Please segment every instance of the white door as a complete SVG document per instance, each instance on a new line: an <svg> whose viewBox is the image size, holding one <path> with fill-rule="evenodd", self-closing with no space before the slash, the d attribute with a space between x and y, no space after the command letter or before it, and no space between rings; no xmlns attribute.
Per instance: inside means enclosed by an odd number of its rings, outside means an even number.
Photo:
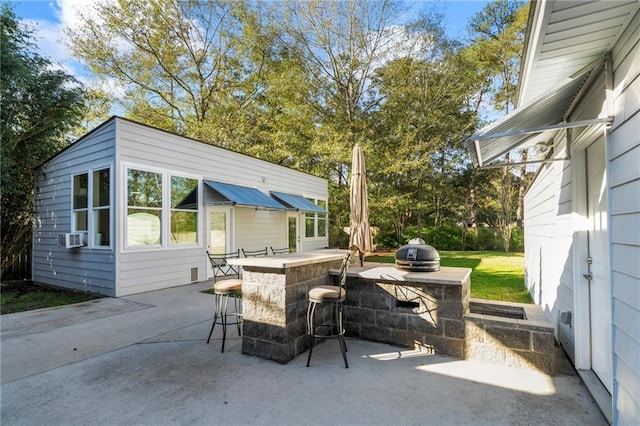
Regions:
<svg viewBox="0 0 640 426"><path fill-rule="evenodd" d="M214 254L221 254L228 253L232 250L231 221L231 209L222 207L207 207L207 239L206 244L208 252ZM208 268L207 278L212 278L212 269Z"/></svg>
<svg viewBox="0 0 640 426"><path fill-rule="evenodd" d="M586 157L587 183L588 248L589 275L586 277L589 284L591 347L591 368L611 394L612 390L612 344L611 333L612 327L610 269L608 225L607 195L606 156L604 138L600 138L587 148Z"/></svg>

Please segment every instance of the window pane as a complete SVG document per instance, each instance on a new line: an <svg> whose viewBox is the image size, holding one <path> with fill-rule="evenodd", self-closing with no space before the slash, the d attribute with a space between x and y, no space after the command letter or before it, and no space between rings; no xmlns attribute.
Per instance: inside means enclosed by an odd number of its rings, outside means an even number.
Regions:
<svg viewBox="0 0 640 426"><path fill-rule="evenodd" d="M129 169L128 172L128 185L127 190L128 206L147 207L162 207L162 175L158 173Z"/></svg>
<svg viewBox="0 0 640 426"><path fill-rule="evenodd" d="M129 246L152 245L157 245L161 244L161 210L130 209L128 209L127 224L127 243Z"/></svg>
<svg viewBox="0 0 640 426"><path fill-rule="evenodd" d="M75 220L75 230L78 231L88 231L87 210L83 210L81 211L74 212Z"/></svg>
<svg viewBox="0 0 640 426"><path fill-rule="evenodd" d="M318 237L325 237L326 235L326 215L318 215Z"/></svg>
<svg viewBox="0 0 640 426"><path fill-rule="evenodd" d="M222 254L227 251L226 236L226 214L222 213L212 212L209 219L210 223L209 249L209 253Z"/></svg>
<svg viewBox="0 0 640 426"><path fill-rule="evenodd" d="M110 173L109 169L106 169L93 172L93 207L110 206L110 181L109 177Z"/></svg>
<svg viewBox="0 0 640 426"><path fill-rule="evenodd" d="M198 180L176 176L171 176L171 208L193 210L198 210Z"/></svg>
<svg viewBox="0 0 640 426"><path fill-rule="evenodd" d="M73 209L78 209L87 208L88 202L88 175L86 172L85 174L77 175L73 177Z"/></svg>
<svg viewBox="0 0 640 426"><path fill-rule="evenodd" d="M103 208L105 209L95 210L94 213L94 225L95 229L94 246L109 246L110 244L109 238L110 238L110 208Z"/></svg>
<svg viewBox="0 0 640 426"><path fill-rule="evenodd" d="M305 217L305 236L308 237L314 237L315 235L315 215L313 214L306 214Z"/></svg>
<svg viewBox="0 0 640 426"><path fill-rule="evenodd" d="M171 213L171 241L174 243L197 243L197 212L187 212L175 211Z"/></svg>

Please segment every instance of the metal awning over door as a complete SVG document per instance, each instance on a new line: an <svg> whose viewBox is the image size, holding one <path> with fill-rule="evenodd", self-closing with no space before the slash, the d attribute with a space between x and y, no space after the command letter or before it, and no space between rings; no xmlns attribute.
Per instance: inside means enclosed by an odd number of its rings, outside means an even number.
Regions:
<svg viewBox="0 0 640 426"><path fill-rule="evenodd" d="M300 211L323 214L327 214L328 212L313 202L302 196L298 195L289 194L280 192L271 191L271 195L279 201L283 203L293 209Z"/></svg>
<svg viewBox="0 0 640 426"><path fill-rule="evenodd" d="M218 201L211 203L214 205L229 205L251 207L281 210L287 210L284 206L266 194L257 189L243 186L208 180L202 180L205 185L215 191Z"/></svg>
<svg viewBox="0 0 640 426"><path fill-rule="evenodd" d="M563 82L560 86L487 126L467 139L465 145L476 167L483 167L515 149L524 148L534 143L539 134L565 128L578 127L605 122L608 118L597 118L572 122L565 121L570 108L580 91L600 67L592 67Z"/></svg>

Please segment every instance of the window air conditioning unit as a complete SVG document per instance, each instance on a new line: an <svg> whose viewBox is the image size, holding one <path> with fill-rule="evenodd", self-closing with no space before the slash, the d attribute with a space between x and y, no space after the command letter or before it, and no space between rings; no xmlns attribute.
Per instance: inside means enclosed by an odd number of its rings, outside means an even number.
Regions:
<svg viewBox="0 0 640 426"><path fill-rule="evenodd" d="M84 242L85 236L83 232L75 232L71 233L59 234L59 245L68 249L73 248L82 247L86 244Z"/></svg>

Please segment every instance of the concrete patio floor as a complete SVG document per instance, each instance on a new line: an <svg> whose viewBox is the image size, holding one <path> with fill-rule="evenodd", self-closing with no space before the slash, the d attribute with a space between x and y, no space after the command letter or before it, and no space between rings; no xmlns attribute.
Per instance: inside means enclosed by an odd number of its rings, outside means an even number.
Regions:
<svg viewBox="0 0 640 426"><path fill-rule="evenodd" d="M284 365L241 354L241 343L234 330L228 337L226 353L220 353L221 330L217 327L210 345L205 343L211 322L213 296L199 292L212 284L206 282L116 299L107 298L65 307L1 316L1 424L6 425L32 424L84 425L134 424L140 425L205 424L423 424L427 425L522 424L602 425L607 423L576 373L562 353L558 352L560 368L555 376L480 362L422 353L387 345L352 339L347 340L350 369L344 369L337 341L326 341L314 349L311 367L306 369L306 353Z"/></svg>

